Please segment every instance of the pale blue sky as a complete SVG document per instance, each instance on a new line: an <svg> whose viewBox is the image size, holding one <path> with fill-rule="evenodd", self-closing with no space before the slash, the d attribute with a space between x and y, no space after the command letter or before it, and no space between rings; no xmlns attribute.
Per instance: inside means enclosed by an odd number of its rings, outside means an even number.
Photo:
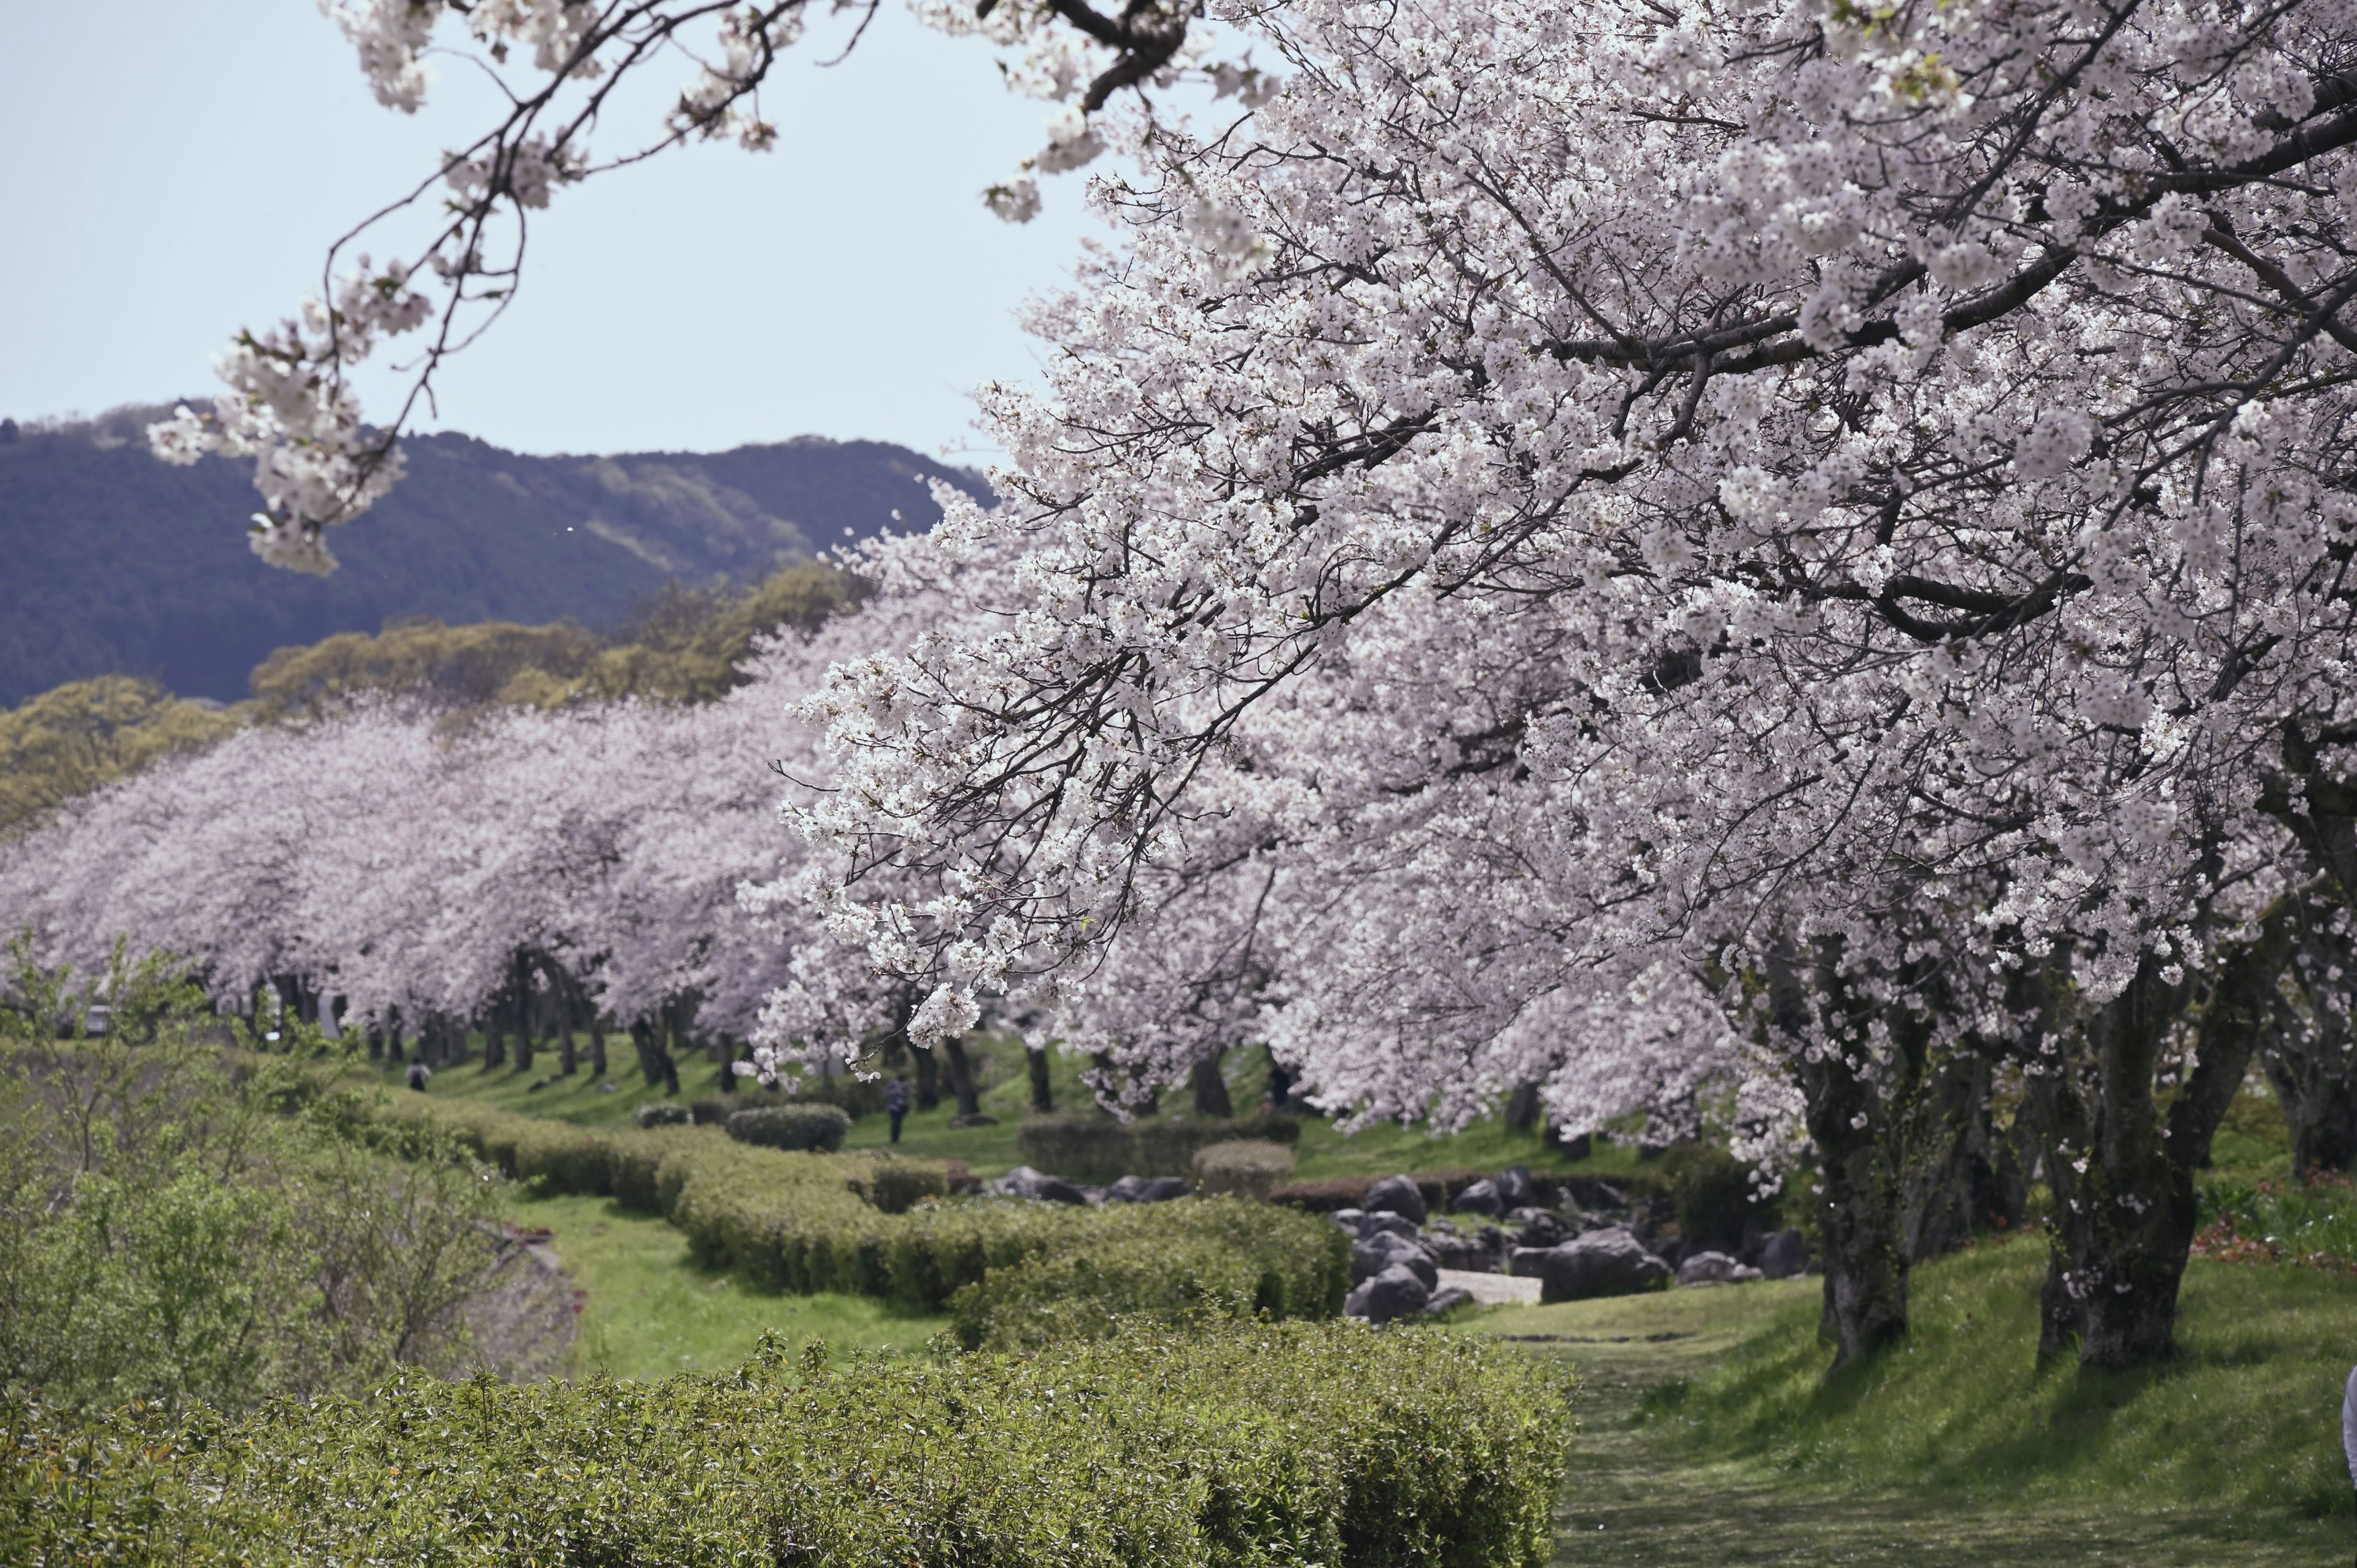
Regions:
<svg viewBox="0 0 2357 1568"><path fill-rule="evenodd" d="M1065 280L1087 220L1077 176L1045 181L1048 212L1023 229L990 218L977 194L1039 145L1046 105L1006 93L984 46L928 33L890 0L848 63L823 70L823 48L790 59L763 98L780 145L767 156L695 146L565 192L536 221L524 294L490 338L446 372L439 424L529 452L709 449L803 434L896 440L931 453L978 455L967 391L981 379L1028 376L1037 352L1012 320L1023 298ZM274 322L315 285L325 245L360 217L432 170L438 152L480 127L456 65L442 65L443 93L413 119L377 107L340 36L308 0L143 0L119 4L0 0L0 202L11 234L0 250L0 414L41 417L210 390L212 358L238 326ZM656 67L667 93L684 79L684 62Z"/></svg>

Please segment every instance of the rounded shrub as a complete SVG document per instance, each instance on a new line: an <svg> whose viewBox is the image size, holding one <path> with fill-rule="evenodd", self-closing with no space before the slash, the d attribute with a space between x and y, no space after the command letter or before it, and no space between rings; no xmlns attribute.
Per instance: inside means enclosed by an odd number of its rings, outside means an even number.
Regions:
<svg viewBox="0 0 2357 1568"><path fill-rule="evenodd" d="M1278 1144L1258 1140L1240 1140L1210 1145L1196 1153L1193 1163L1198 1190L1207 1196L1229 1195L1265 1199L1275 1186L1292 1175L1296 1161L1293 1151Z"/></svg>
<svg viewBox="0 0 2357 1568"><path fill-rule="evenodd" d="M690 1109L666 1100L643 1103L635 1108L632 1116L634 1125L641 1129L690 1123L694 1119Z"/></svg>
<svg viewBox="0 0 2357 1568"><path fill-rule="evenodd" d="M786 1104L737 1111L729 1115L725 1124L727 1135L739 1142L768 1148L832 1152L839 1148L851 1122L850 1115L836 1106L808 1104Z"/></svg>
<svg viewBox="0 0 2357 1568"><path fill-rule="evenodd" d="M868 1179L868 1197L877 1208L887 1214L904 1214L922 1198L946 1197L950 1190L949 1172L945 1165L928 1162L890 1159L880 1163Z"/></svg>

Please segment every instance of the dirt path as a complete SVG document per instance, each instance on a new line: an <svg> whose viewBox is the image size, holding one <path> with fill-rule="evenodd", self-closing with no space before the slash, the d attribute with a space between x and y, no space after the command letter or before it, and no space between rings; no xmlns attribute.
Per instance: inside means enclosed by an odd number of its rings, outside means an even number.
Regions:
<svg viewBox="0 0 2357 1568"><path fill-rule="evenodd" d="M1536 1308L1495 1320L1500 1331L1553 1331L1523 1342L1531 1353L1568 1358L1583 1376L1582 1429L1558 1517L1557 1563L1582 1568L1903 1564L1908 1568L2007 1568L2033 1564L2117 1564L2146 1568L2288 1568L2347 1563L2352 1555L2345 1520L2319 1527L2312 1543L2243 1541L2233 1520L2192 1505L2179 1511L2103 1511L1895 1490L1878 1493L1803 1485L1764 1465L1696 1462L1636 1417L1644 1391L1699 1373L1739 1337L1733 1326L1699 1313L1661 1324L1608 1312L1587 1322L1565 1322L1562 1308Z"/></svg>

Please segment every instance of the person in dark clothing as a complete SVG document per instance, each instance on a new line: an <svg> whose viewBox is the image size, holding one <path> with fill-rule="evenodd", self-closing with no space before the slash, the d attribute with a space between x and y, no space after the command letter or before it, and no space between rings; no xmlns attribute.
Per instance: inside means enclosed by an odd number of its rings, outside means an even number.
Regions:
<svg viewBox="0 0 2357 1568"><path fill-rule="evenodd" d="M900 1141L902 1125L910 1102L909 1090L905 1074L897 1075L886 1090L884 1102L889 1120L889 1141L896 1144Z"/></svg>

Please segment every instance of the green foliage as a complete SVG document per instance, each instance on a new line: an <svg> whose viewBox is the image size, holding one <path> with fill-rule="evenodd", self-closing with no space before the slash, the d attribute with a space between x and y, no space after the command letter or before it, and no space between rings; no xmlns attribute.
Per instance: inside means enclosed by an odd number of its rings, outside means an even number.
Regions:
<svg viewBox="0 0 2357 1568"><path fill-rule="evenodd" d="M725 1124L727 1135L739 1142L774 1149L831 1152L840 1147L851 1118L837 1106L787 1104L750 1108L730 1113Z"/></svg>
<svg viewBox="0 0 2357 1568"><path fill-rule="evenodd" d="M888 1159L877 1164L868 1179L867 1195L874 1206L886 1214L903 1214L923 1199L946 1197L951 1191L950 1168L941 1163Z"/></svg>
<svg viewBox="0 0 2357 1568"><path fill-rule="evenodd" d="M395 1098L384 1112L400 1121L446 1127L499 1168L542 1191L603 1195L662 1214L683 1232L698 1265L737 1272L761 1287L798 1294L837 1292L883 1297L928 1310L942 1310L960 1289L1034 1256L1091 1247L1111 1236L1156 1235L1205 1239L1253 1260L1254 1305L1281 1316L1328 1316L1339 1311L1347 1283L1347 1244L1338 1229L1311 1217L1231 1200L1082 1208L997 1200L923 1202L894 1214L884 1207L907 1165L875 1155L788 1152L737 1142L708 1127L595 1130L522 1117L477 1105Z"/></svg>
<svg viewBox="0 0 2357 1568"><path fill-rule="evenodd" d="M171 752L209 743L238 726L238 714L177 699L153 681L105 676L58 686L0 714L0 837L34 825L63 801L135 772Z"/></svg>
<svg viewBox="0 0 2357 1568"><path fill-rule="evenodd" d="M635 1107L631 1118L634 1126L644 1129L661 1126L691 1124L705 1118L692 1114L689 1109L668 1101L651 1101Z"/></svg>
<svg viewBox="0 0 2357 1568"><path fill-rule="evenodd" d="M481 1285L494 1259L482 1232L497 1204L490 1174L429 1129L403 1129L359 1114L348 1100L318 1097L301 1067L283 1057L224 1060L200 993L167 961L115 961L102 985L84 991L30 964L20 940L0 1030L0 1376L66 1408L89 1408L133 1400L241 1409L277 1395L362 1388L405 1364L453 1370L468 1360L461 1306ZM100 994L113 1010L110 1032L86 1039L59 1039L58 1021L79 1018Z"/></svg>
<svg viewBox="0 0 2357 1568"><path fill-rule="evenodd" d="M1196 1153L1193 1163L1198 1190L1207 1196L1228 1194L1265 1200L1275 1187L1292 1172L1296 1163L1294 1152L1284 1145L1262 1140L1238 1140L1208 1145Z"/></svg>
<svg viewBox="0 0 2357 1568"><path fill-rule="evenodd" d="M1757 1216L1765 1218L1769 1211L1755 1203L1752 1168L1738 1160L1722 1146L1710 1144L1679 1144L1663 1157L1662 1174L1668 1186L1683 1237L1698 1246L1731 1251L1740 1247L1748 1221Z"/></svg>
<svg viewBox="0 0 2357 1568"><path fill-rule="evenodd" d="M1092 1113L1034 1117L1022 1123L1017 1141L1024 1161L1044 1171L1082 1181L1110 1181L1124 1176L1190 1176L1196 1153L1209 1144L1247 1139L1290 1144L1299 1140L1301 1125L1297 1118L1265 1114L1231 1120L1206 1118L1143 1118L1125 1123L1108 1114Z"/></svg>
<svg viewBox="0 0 2357 1568"><path fill-rule="evenodd" d="M641 1384L399 1381L364 1398L280 1405L238 1423L130 1410L84 1426L16 1401L0 1409L0 1559L144 1564L325 1563L994 1564L994 1568L1200 1568L1286 1563L1521 1568L1546 1561L1570 1423L1566 1388L1520 1359L1446 1336L1376 1336L1354 1326L1253 1326L1177 1336L1137 1326L1113 1338L1018 1358L968 1357L936 1365L770 1351L733 1373Z"/></svg>
<svg viewBox="0 0 2357 1568"><path fill-rule="evenodd" d="M1013 1348L1109 1334L1118 1321L1135 1316L1174 1324L1254 1316L1325 1317L1339 1313L1349 1282L1350 1242L1339 1227L1233 1198L1112 1208L1012 1266L997 1266L949 1298L960 1342L967 1348Z"/></svg>

